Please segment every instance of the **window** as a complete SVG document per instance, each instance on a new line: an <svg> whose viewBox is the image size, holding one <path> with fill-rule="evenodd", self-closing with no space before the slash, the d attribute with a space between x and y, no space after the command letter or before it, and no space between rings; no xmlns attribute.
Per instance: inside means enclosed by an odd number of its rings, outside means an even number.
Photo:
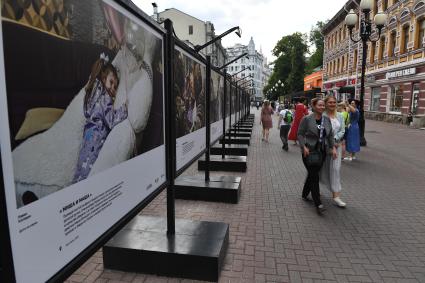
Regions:
<svg viewBox="0 0 425 283"><path fill-rule="evenodd" d="M383 58L383 57L385 50L385 37L381 37L380 42L379 40L379 45L378 60L382 60Z"/></svg>
<svg viewBox="0 0 425 283"><path fill-rule="evenodd" d="M247 74L243 73L241 75L242 77L246 77L244 76Z"/></svg>
<svg viewBox="0 0 425 283"><path fill-rule="evenodd" d="M354 51L353 66L353 67L354 72L357 68L358 51L357 49Z"/></svg>
<svg viewBox="0 0 425 283"><path fill-rule="evenodd" d="M372 16L376 15L378 11L377 4L378 0L374 0L373 3L374 1L373 8L373 12Z"/></svg>
<svg viewBox="0 0 425 283"><path fill-rule="evenodd" d="M344 72L345 70L345 56L343 56L341 60L342 60L341 65L341 72Z"/></svg>
<svg viewBox="0 0 425 283"><path fill-rule="evenodd" d="M403 85L402 85L391 86L390 110L392 112L401 112L402 108L403 100Z"/></svg>
<svg viewBox="0 0 425 283"><path fill-rule="evenodd" d="M402 54L406 53L408 49L409 35L409 25L404 25L402 29L402 36L401 49L400 53Z"/></svg>
<svg viewBox="0 0 425 283"><path fill-rule="evenodd" d="M241 70L245 69L245 65L241 65Z"/></svg>
<svg viewBox="0 0 425 283"><path fill-rule="evenodd" d="M235 66L235 71L238 71L238 66Z"/></svg>
<svg viewBox="0 0 425 283"><path fill-rule="evenodd" d="M193 33L193 25L189 25L189 35L192 35Z"/></svg>
<svg viewBox="0 0 425 283"><path fill-rule="evenodd" d="M396 32L394 31L392 32L391 32L390 36L388 57L393 57L395 55L396 43Z"/></svg>
<svg viewBox="0 0 425 283"><path fill-rule="evenodd" d="M245 63L245 59L243 58L241 58L241 63ZM244 66L243 65L243 67L244 67Z"/></svg>
<svg viewBox="0 0 425 283"><path fill-rule="evenodd" d="M380 98L381 92L380 94L381 88L379 87L374 87L376 88L372 88L371 101L370 107L370 111L379 111L380 103Z"/></svg>
<svg viewBox="0 0 425 283"><path fill-rule="evenodd" d="M419 98L419 91L420 93L419 83L415 83L413 86L412 101L411 108L410 110L414 116L415 115L418 114Z"/></svg>
<svg viewBox="0 0 425 283"><path fill-rule="evenodd" d="M417 36L415 40L415 48L421 48L423 44L423 40L425 33L425 19L423 18L417 22L416 30L417 32Z"/></svg>
<svg viewBox="0 0 425 283"><path fill-rule="evenodd" d="M388 0L383 0L382 3L382 10L385 11L387 10L388 6Z"/></svg>
<svg viewBox="0 0 425 283"><path fill-rule="evenodd" d="M376 49L376 42L372 42L371 44L370 53L370 63L373 64L374 62L375 55Z"/></svg>
<svg viewBox="0 0 425 283"><path fill-rule="evenodd" d="M337 74L340 73L340 60L338 57L337 62L337 71L336 69Z"/></svg>

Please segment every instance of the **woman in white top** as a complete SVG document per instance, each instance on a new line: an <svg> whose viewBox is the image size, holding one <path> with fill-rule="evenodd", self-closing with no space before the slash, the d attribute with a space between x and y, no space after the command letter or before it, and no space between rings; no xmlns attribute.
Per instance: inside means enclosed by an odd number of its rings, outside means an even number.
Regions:
<svg viewBox="0 0 425 283"><path fill-rule="evenodd" d="M343 202L340 197L341 193L341 187L340 174L342 151L342 145L345 129L344 119L341 113L337 112L337 102L335 96L327 96L325 99L325 103L326 109L324 114L330 118L334 135L335 142L335 146L337 149L338 158L334 159L333 160L332 156L328 155L321 170L320 181L328 187L331 191L333 195L333 200L336 205L340 207L345 207L346 203Z"/></svg>

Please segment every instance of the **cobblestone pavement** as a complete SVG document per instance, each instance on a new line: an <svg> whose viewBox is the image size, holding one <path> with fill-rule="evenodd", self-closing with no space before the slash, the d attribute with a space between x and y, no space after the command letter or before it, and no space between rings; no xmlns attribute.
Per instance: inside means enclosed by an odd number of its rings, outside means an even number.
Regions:
<svg viewBox="0 0 425 283"><path fill-rule="evenodd" d="M214 173L243 176L241 203L236 205L195 201L176 200L176 214L178 218L225 222L230 224L230 243L219 282L425 282L425 161L425 131L410 129L405 126L367 120L366 136L369 146L363 148L356 161L343 164L342 172L343 200L347 202L347 209L341 209L332 205L329 191L322 190L323 200L328 209L323 217L318 216L311 204L303 202L300 197L302 186L306 173L301 161L299 149L291 144L289 153L282 151L277 129L272 130L270 143L261 142L261 132L256 111L256 121L248 158L248 170L246 174ZM67 282L188 282L192 281L107 270L103 268L100 250L69 278ZM164 192L141 212L145 215L166 216L166 200ZM197 174L196 166L192 166L185 174Z"/></svg>

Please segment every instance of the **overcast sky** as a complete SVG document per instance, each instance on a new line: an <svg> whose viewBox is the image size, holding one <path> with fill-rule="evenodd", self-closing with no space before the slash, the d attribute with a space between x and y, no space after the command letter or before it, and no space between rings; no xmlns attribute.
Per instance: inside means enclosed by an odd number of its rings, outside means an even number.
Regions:
<svg viewBox="0 0 425 283"><path fill-rule="evenodd" d="M308 33L318 20L324 21L333 17L343 6L348 1L344 0L242 0L149 0L133 0L133 2L149 15L153 14L152 2L156 1L160 12L168 8L175 8L194 16L204 21L210 21L214 24L217 35L234 26L240 26L242 29L242 38L238 38L236 34L226 36L223 40L223 44L226 48L236 43L247 45L252 35L256 44L256 48L259 52L261 46L264 55L268 58L269 62L273 60L271 52L275 45L282 36L288 35L296 31Z"/></svg>

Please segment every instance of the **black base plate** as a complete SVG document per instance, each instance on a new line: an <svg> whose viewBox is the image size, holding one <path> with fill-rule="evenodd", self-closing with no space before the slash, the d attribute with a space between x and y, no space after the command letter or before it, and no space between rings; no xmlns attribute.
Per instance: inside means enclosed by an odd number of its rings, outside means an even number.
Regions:
<svg viewBox="0 0 425 283"><path fill-rule="evenodd" d="M236 137L246 137L250 138L251 136L251 132L236 132L231 133L226 133L226 137L227 136L231 135L233 138L236 134Z"/></svg>
<svg viewBox="0 0 425 283"><path fill-rule="evenodd" d="M226 145L224 151L225 155L248 156L248 145L243 145L233 144L231 145ZM210 154L213 155L222 155L223 149L222 150L222 145L215 145L210 148Z"/></svg>
<svg viewBox="0 0 425 283"><path fill-rule="evenodd" d="M224 160L221 155L211 155L210 160L209 167L210 171L215 171L238 172L246 172L247 168L247 160L246 156L225 156ZM206 169L205 157L203 157L198 160L198 171L202 171Z"/></svg>
<svg viewBox="0 0 425 283"><path fill-rule="evenodd" d="M240 137L233 137L230 139L226 138L224 142L223 139L220 140L220 144L224 143L223 142L226 144L241 144L250 145L250 138Z"/></svg>
<svg viewBox="0 0 425 283"><path fill-rule="evenodd" d="M229 235L229 225L224 223L199 221L181 220L177 219L175 225L176 234L172 236L167 236L167 219L162 217L137 216L103 247L103 260L105 268L131 272L136 272L154 274L161 276L166 276L211 281L217 281L221 270L228 245Z"/></svg>
<svg viewBox="0 0 425 283"><path fill-rule="evenodd" d="M237 129L233 128L227 131L230 132L241 132L252 133L252 128L241 128Z"/></svg>
<svg viewBox="0 0 425 283"><path fill-rule="evenodd" d="M206 183L204 175L199 175L195 176L181 176L175 180L175 197L178 199L199 200L216 202L220 202L236 204L239 202L241 190L241 177L225 176L218 177L210 176L210 181Z"/></svg>

